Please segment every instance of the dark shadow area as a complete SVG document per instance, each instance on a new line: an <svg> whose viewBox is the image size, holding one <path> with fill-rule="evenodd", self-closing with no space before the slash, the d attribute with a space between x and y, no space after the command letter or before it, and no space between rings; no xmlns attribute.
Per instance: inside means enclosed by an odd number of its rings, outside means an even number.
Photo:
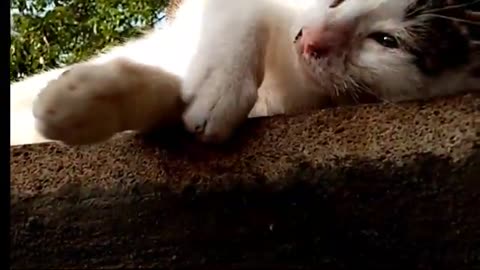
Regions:
<svg viewBox="0 0 480 270"><path fill-rule="evenodd" d="M243 186L239 184L226 190L199 190L193 184L178 192L171 191L168 187L135 178L124 177L117 179L118 185L107 189L86 188L77 184L68 184L53 193L13 200L11 207L11 262L14 269L39 269L67 267L80 268L144 268L157 267L161 269L361 269L480 269L480 156L476 154L460 164L453 164L450 159L429 155L416 155L414 167L407 163L403 169L393 164L383 163L382 168L369 165L377 162L357 160L342 168L314 168L304 161L281 182L287 183L281 187L258 181L256 185ZM129 188L125 189L124 182L130 182Z"/></svg>

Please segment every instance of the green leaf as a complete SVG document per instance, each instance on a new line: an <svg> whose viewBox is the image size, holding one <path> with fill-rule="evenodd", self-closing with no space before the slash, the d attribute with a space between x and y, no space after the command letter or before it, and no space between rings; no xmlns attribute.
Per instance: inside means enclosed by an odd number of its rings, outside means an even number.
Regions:
<svg viewBox="0 0 480 270"><path fill-rule="evenodd" d="M11 57L10 66L10 81L15 81L38 72L87 59L107 47L117 44L127 39L140 35L142 31L153 26L168 2L163 0L27 0L11 0L12 9L17 9L20 14L13 15L15 28L18 35L12 37L10 52Z"/></svg>

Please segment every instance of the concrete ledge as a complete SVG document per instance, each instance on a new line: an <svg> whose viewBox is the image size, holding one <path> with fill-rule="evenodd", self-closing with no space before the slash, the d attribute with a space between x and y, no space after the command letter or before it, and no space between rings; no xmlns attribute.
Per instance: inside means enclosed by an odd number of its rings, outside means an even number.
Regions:
<svg viewBox="0 0 480 270"><path fill-rule="evenodd" d="M182 132L144 138L123 134L101 145L71 148L52 143L11 147L11 259L13 268L91 268L158 267L162 269L321 269L413 269L478 269L480 262L480 97L465 96L421 104L379 105L332 109L306 115L250 120L232 144L216 147L198 144Z"/></svg>

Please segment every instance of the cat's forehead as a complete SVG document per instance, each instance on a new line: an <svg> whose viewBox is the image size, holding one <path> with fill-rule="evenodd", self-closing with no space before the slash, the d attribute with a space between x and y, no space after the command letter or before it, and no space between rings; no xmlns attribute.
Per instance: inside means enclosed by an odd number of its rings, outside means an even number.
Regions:
<svg viewBox="0 0 480 270"><path fill-rule="evenodd" d="M335 6L336 12L344 14L350 14L355 17L370 16L374 16L378 18L384 18L397 19L399 20L405 17L409 8L415 5L416 0L365 0L361 1L355 0L333 0L333 5ZM331 2L332 0L326 0Z"/></svg>
<svg viewBox="0 0 480 270"><path fill-rule="evenodd" d="M408 12L417 0L313 0L309 0L311 4L306 6L307 16L302 20L316 24L342 24L346 22L356 21L353 25L361 25L361 30L369 31L373 28L388 28L392 29L402 27Z"/></svg>
<svg viewBox="0 0 480 270"><path fill-rule="evenodd" d="M449 17L454 16L462 16L460 14L466 9L472 9L480 10L480 0L361 0L319 0L326 5L332 5L336 6L334 13L334 15L349 15L352 17L365 17L363 16L373 17L377 19L387 19L401 21L406 21L411 20L432 12L449 11Z"/></svg>
<svg viewBox="0 0 480 270"><path fill-rule="evenodd" d="M476 0L415 0L410 2L407 7L407 12L410 13L417 11L424 12L433 10L437 10L442 8L451 7L468 8L472 8L478 7L478 4L480 4L480 1Z"/></svg>

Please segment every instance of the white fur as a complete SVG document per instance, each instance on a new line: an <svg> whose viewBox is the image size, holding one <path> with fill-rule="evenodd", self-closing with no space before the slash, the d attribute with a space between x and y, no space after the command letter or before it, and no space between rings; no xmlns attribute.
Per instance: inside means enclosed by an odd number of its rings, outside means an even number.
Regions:
<svg viewBox="0 0 480 270"><path fill-rule="evenodd" d="M180 96L189 104L182 116L186 128L207 142L223 142L248 117L292 113L313 108L321 108L329 97L346 83L361 79L378 86L371 90L382 99L395 101L421 98L459 91L477 81L465 80L465 73L452 73L450 80L458 84L441 84L423 77L411 62L411 57L401 51L384 48L366 37L373 31L400 32L405 25L402 19L404 8L412 1L384 0L365 1L347 0L337 8L329 9L330 0L185 0L173 20L163 29L154 31L139 39L127 43L77 66L64 76L58 76L70 67L46 72L11 85L11 144L40 142L48 138L72 144L92 143L106 139L115 133L125 130L146 130L168 118L175 118L180 106L175 99ZM305 58L293 40L302 27L320 27L342 22L352 24L351 47L339 58L332 56L322 60ZM420 92L424 87L430 91Z"/></svg>

